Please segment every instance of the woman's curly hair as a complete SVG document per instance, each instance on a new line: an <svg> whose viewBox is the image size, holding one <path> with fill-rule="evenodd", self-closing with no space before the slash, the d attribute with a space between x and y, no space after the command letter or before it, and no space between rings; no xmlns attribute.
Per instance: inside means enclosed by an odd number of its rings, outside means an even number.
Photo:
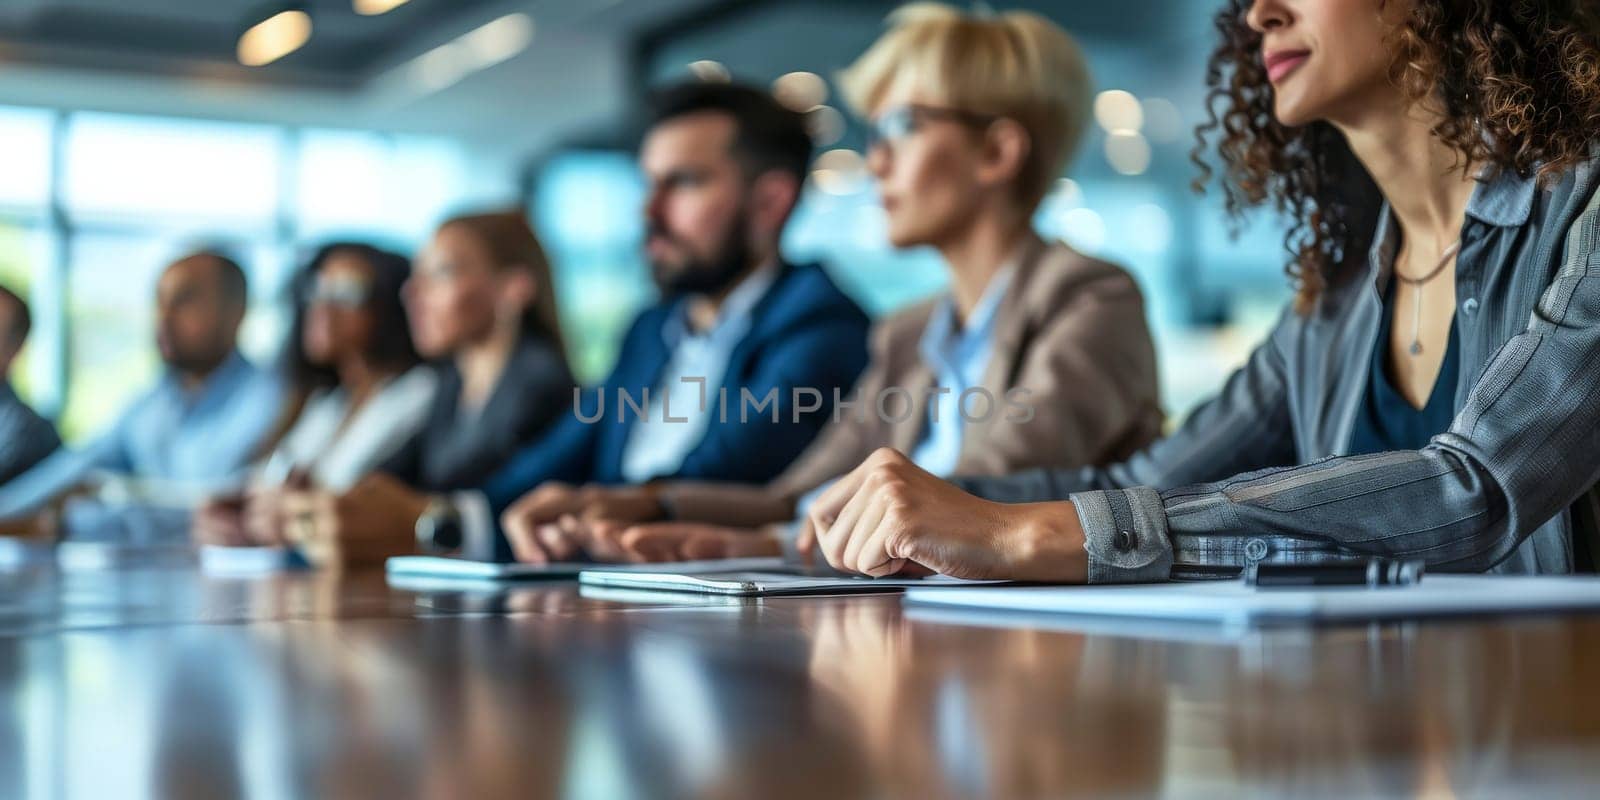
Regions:
<svg viewBox="0 0 1600 800"><path fill-rule="evenodd" d="M1600 13L1594 0L1416 0L1406 19L1397 24L1390 38L1390 79L1415 101L1433 104L1443 118L1433 131L1468 163L1548 180L1591 156L1591 145L1600 135ZM1338 131L1325 121L1297 127L1281 125L1273 113L1273 91L1259 53L1263 38L1245 22L1253 0L1229 0L1214 20L1222 39L1207 68L1209 119L1197 128L1193 159L1202 171L1195 187L1201 188L1214 173L1203 157L1216 135L1227 213L1236 223L1250 209L1268 204L1292 220L1284 243L1292 258L1286 269L1297 290L1296 310L1309 313L1323 289L1339 278L1338 265L1365 252L1382 202L1376 186Z"/></svg>

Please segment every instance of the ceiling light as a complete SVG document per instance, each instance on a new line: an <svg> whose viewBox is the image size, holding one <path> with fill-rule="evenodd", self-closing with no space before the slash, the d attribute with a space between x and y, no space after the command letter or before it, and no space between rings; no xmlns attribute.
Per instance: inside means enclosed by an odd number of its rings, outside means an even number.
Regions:
<svg viewBox="0 0 1600 800"><path fill-rule="evenodd" d="M811 175L816 186L824 192L834 195L848 195L859 191L863 186L866 176L864 159L860 153L847 149L836 149L824 152L815 159Z"/></svg>
<svg viewBox="0 0 1600 800"><path fill-rule="evenodd" d="M408 2L408 0L353 0L353 7L356 13L363 15L372 16L384 14Z"/></svg>
<svg viewBox="0 0 1600 800"><path fill-rule="evenodd" d="M1108 162L1117 173L1131 176L1143 174L1150 167L1152 152L1149 144L1142 134L1135 132L1119 131L1108 135L1105 144L1105 155Z"/></svg>
<svg viewBox="0 0 1600 800"><path fill-rule="evenodd" d="M412 60L408 66L415 83L423 92L432 92L441 90L458 82L471 72L471 67L467 64L464 50L451 43L435 48Z"/></svg>
<svg viewBox="0 0 1600 800"><path fill-rule="evenodd" d="M688 64L688 69L694 77L703 82L726 83L731 81L730 71L722 63L712 60L698 60Z"/></svg>
<svg viewBox="0 0 1600 800"><path fill-rule="evenodd" d="M531 42L534 34L534 21L524 13L514 13L499 18L460 37L456 43L465 49L469 55L474 69L483 69L511 58L525 50Z"/></svg>
<svg viewBox="0 0 1600 800"><path fill-rule="evenodd" d="M828 105L819 105L807 111L805 120L807 128L816 146L827 147L838 143L845 133L846 121L840 112Z"/></svg>
<svg viewBox="0 0 1600 800"><path fill-rule="evenodd" d="M309 40L312 32L312 19L306 11L299 9L288 9L279 12L253 25L240 36L237 46L237 58L240 63L247 66L262 66L273 62L299 49Z"/></svg>
<svg viewBox="0 0 1600 800"><path fill-rule="evenodd" d="M804 112L821 105L828 100L828 88L825 80L815 73L802 71L788 73L776 79L772 85L772 93L780 103L796 112Z"/></svg>
<svg viewBox="0 0 1600 800"><path fill-rule="evenodd" d="M1143 109L1138 99L1131 93L1121 90L1109 90L1098 93L1093 106L1095 118L1102 128L1108 132L1136 132L1141 129L1143 122Z"/></svg>
<svg viewBox="0 0 1600 800"><path fill-rule="evenodd" d="M455 84L471 74L510 59L525 50L532 41L535 29L533 20L525 14L515 13L501 17L420 55L400 68L407 71L413 84L424 93L436 92Z"/></svg>

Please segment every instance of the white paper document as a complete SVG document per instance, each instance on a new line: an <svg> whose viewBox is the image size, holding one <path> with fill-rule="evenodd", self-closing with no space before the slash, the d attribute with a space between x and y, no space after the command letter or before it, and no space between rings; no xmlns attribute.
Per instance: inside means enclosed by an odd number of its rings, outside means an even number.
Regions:
<svg viewBox="0 0 1600 800"><path fill-rule="evenodd" d="M908 603L1027 612L1194 620L1247 624L1292 621L1360 620L1600 609L1600 577L1570 576L1429 575L1417 585L1396 587L1254 588L1240 581L1182 582L1142 585L973 587L907 591Z"/></svg>

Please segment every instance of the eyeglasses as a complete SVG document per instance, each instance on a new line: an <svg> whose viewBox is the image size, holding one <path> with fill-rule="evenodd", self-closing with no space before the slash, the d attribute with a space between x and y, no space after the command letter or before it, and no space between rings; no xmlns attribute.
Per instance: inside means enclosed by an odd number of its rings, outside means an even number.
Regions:
<svg viewBox="0 0 1600 800"><path fill-rule="evenodd" d="M308 306L321 304L344 309L359 309L366 305L371 295L371 287L366 282L351 280L343 280L337 278L329 280L318 280L304 293L303 302Z"/></svg>
<svg viewBox="0 0 1600 800"><path fill-rule="evenodd" d="M867 133L867 149L881 145L891 146L906 139L929 120L946 120L960 123L976 129L984 129L997 120L998 116L956 109L936 107L917 104L908 104L886 110L870 121Z"/></svg>

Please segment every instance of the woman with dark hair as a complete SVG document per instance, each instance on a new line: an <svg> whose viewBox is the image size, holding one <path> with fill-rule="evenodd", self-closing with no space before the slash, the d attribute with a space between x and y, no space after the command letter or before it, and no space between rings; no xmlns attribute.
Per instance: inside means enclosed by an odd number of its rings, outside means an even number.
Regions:
<svg viewBox="0 0 1600 800"><path fill-rule="evenodd" d="M1296 302L1242 369L1176 433L1112 468L1023 473L1005 478L938 481L892 451L877 452L812 506L813 545L835 566L875 576L920 568L962 577L1105 582L1226 574L1256 562L1309 562L1366 555L1418 559L1445 571L1560 573L1594 569L1600 466L1600 169L1592 142L1600 126L1600 16L1588 0L1231 0L1216 19L1222 40L1207 72L1214 114L1199 136L1218 132L1228 206L1233 213L1266 204L1290 215Z"/></svg>
<svg viewBox="0 0 1600 800"><path fill-rule="evenodd" d="M262 474L267 483L278 483L302 472L314 485L342 491L394 454L422 426L437 378L431 370L420 367L401 293L411 271L407 258L362 243L335 243L322 248L309 263L301 285L304 319L296 342L298 371L310 392L298 418L268 458Z"/></svg>
<svg viewBox="0 0 1600 800"><path fill-rule="evenodd" d="M338 491L346 489L399 450L422 425L438 379L431 369L419 365L401 292L411 272L407 258L361 243L341 242L319 248L295 281L296 312L283 363L295 391L291 401L298 410L256 470L253 485L241 493L213 498L201 506L194 518L194 537L202 543L222 545L271 545L283 542L283 487L314 485Z"/></svg>
<svg viewBox="0 0 1600 800"><path fill-rule="evenodd" d="M566 360L549 263L534 232L520 211L459 216L443 223L420 255L405 294L414 341L425 358L439 361L440 381L424 424L380 470L415 488L434 493L478 486L524 444L531 441L568 409L575 384Z"/></svg>

